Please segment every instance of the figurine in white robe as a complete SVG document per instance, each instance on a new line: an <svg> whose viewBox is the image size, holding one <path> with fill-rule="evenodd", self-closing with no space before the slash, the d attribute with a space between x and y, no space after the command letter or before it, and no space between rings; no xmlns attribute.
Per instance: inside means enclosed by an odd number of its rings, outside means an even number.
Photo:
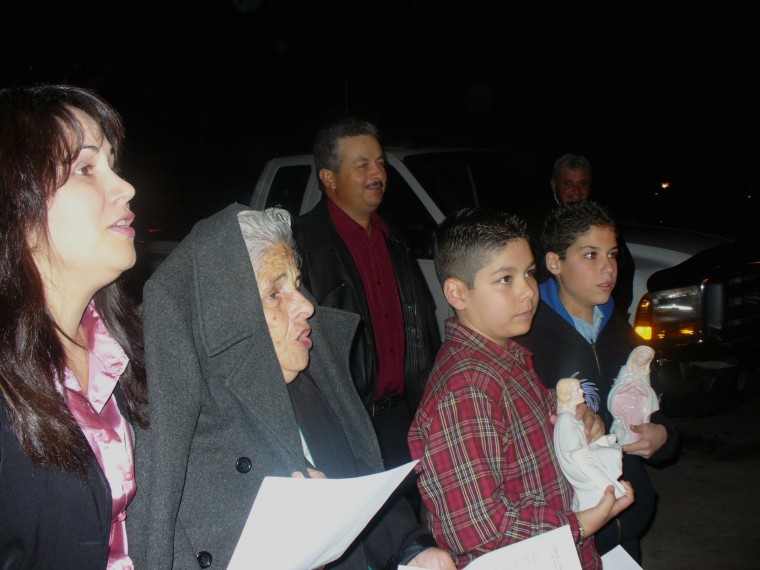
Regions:
<svg viewBox="0 0 760 570"><path fill-rule="evenodd" d="M567 480L574 489L573 510L579 511L596 506L601 499L606 488L611 485L615 488L616 499L626 494L625 486L618 480L622 473L622 450L614 435L604 435L591 444L587 443L582 421L575 418L577 405L584 402L583 392L578 379L572 378L564 378L557 383L557 420L554 427L554 445L560 466Z"/></svg>
<svg viewBox="0 0 760 570"><path fill-rule="evenodd" d="M659 404L657 396L650 383L650 364L655 354L653 348L643 345L637 347L632 350L625 365L622 366L608 397L607 406L613 417L613 422L611 426L611 433L617 437L617 441L622 445L634 443L640 439L639 434L631 430L629 426L649 423L651 414L659 409Z"/></svg>

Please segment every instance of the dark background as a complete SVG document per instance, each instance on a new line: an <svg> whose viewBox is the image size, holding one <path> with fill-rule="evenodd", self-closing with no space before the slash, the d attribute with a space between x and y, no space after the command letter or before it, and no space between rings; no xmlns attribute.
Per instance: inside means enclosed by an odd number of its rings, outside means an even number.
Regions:
<svg viewBox="0 0 760 570"><path fill-rule="evenodd" d="M4 3L2 9L0 86L34 82L68 82L97 89L123 114L127 128L127 149L122 170L139 192L133 204L142 236L148 227L189 229L189 223L234 201L247 202L264 160L277 154L308 151L317 126L344 112L365 116L381 127L384 143L505 147L534 176L534 188L515 188L505 170L506 192L547 192L552 161L563 152L585 154L594 166L594 197L611 205L620 218L697 228L710 233L749 235L753 231L759 157L757 89L760 25L750 8L721 5L669 7L628 3L599 6L524 6L515 3L348 0L199 0L195 3L133 2Z"/></svg>

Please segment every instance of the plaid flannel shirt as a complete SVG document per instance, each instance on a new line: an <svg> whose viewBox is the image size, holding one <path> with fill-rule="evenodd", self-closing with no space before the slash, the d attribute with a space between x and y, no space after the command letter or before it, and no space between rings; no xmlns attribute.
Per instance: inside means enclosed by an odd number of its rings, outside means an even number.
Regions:
<svg viewBox="0 0 760 570"><path fill-rule="evenodd" d="M459 569L483 554L569 523L574 538L578 533L578 520L571 511L572 489L562 475L553 449L553 427L548 418L555 410L553 393L545 388L534 372L530 353L512 340L506 350L479 334L465 327L454 318L446 322L446 340L437 357L420 406L412 424L408 440L412 457L421 460L417 467L418 485L428 513L428 524L438 544L456 556ZM588 538L579 553L584 568L600 568L601 564L593 539Z"/></svg>

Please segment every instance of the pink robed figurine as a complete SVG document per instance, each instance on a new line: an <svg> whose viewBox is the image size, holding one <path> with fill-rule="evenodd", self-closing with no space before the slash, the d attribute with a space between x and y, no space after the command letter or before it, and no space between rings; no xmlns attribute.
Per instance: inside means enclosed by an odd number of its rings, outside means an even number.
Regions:
<svg viewBox="0 0 760 570"><path fill-rule="evenodd" d="M639 440L640 436L630 429L630 425L637 425L649 422L651 414L659 409L659 404L657 396L650 383L650 364L654 357L654 350L648 346L642 345L633 349L628 358L626 364L622 366L607 399L608 409L613 416L613 422L611 426L611 433L617 437L617 441L622 445L633 443Z"/></svg>

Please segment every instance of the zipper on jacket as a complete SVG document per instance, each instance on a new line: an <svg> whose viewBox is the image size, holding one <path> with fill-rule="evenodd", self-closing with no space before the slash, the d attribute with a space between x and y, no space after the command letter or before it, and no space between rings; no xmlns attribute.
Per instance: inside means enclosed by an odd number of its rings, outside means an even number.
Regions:
<svg viewBox="0 0 760 570"><path fill-rule="evenodd" d="M589 337L589 343L592 349L597 370L599 379L603 379L602 371L596 348L596 343ZM605 414L604 420L606 425L609 425L611 421L609 410L607 410ZM601 403L605 409L607 408L606 403Z"/></svg>
<svg viewBox="0 0 760 570"><path fill-rule="evenodd" d="M327 301L332 297L338 293L339 291L347 286L347 282L344 280L326 294L323 299L319 304L328 305Z"/></svg>

